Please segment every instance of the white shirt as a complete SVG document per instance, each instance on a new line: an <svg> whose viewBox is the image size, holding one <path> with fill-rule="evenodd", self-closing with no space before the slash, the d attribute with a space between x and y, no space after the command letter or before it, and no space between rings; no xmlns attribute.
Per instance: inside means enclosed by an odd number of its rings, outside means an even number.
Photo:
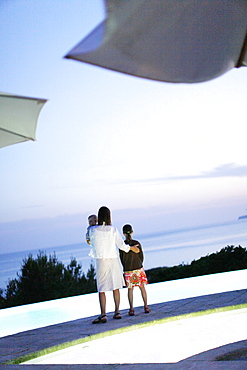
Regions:
<svg viewBox="0 0 247 370"><path fill-rule="evenodd" d="M119 257L119 253L117 248L118 248L128 253L130 249L130 246L125 244L119 232L115 227L108 225L102 225L90 227L89 233L91 249L89 255L91 257L100 259L107 258L115 258Z"/></svg>

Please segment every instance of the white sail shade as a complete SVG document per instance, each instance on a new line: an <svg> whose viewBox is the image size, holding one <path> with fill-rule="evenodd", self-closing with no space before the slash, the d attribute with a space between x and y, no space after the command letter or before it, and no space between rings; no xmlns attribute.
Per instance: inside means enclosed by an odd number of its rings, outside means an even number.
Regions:
<svg viewBox="0 0 247 370"><path fill-rule="evenodd" d="M3 93L0 93L0 148L17 143L22 142L29 140L35 140L37 122L39 114L43 106L47 100L43 99L39 99L20 96Z"/></svg>
<svg viewBox="0 0 247 370"><path fill-rule="evenodd" d="M105 20L64 57L77 60L135 76L156 80L169 82L192 83L210 80L218 77L235 67L247 65L246 48L247 18L247 0L123 0L105 0L107 16Z"/></svg>

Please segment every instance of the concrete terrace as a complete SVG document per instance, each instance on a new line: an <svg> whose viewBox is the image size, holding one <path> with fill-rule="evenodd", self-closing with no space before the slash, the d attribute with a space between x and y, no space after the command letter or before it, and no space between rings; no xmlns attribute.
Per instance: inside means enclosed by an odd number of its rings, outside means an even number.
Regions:
<svg viewBox="0 0 247 370"><path fill-rule="evenodd" d="M147 290L150 298L151 313L145 314L138 297L134 317L128 316L128 309L123 298L122 320L113 320L112 313L108 313L108 320L107 324L91 325L93 317L89 315L73 320L44 326L2 336L0 340L0 369L31 369L71 369L115 369L119 370L128 369L208 369L247 369L247 270L243 270L229 273L217 274L149 285ZM54 352L48 356L48 363L13 365L4 364L8 361L67 342L93 338L97 339L62 351ZM85 363L83 359L92 344L93 358ZM8 319L6 314L10 309L0 311L5 311L5 317L0 318L0 333L3 321L11 323L11 315ZM217 357L226 355L231 354L231 361L216 361ZM159 361L160 355L166 352L170 361ZM227 309L224 313L224 307L235 306L234 309ZM128 355L127 360L122 357L125 351ZM73 349L71 362L68 353ZM84 298L90 300L95 294ZM139 332L141 339L136 339ZM120 294L127 292L124 288ZM18 316L17 307L14 313ZM163 299L166 294L167 300ZM109 332L114 335L108 336ZM205 315L207 309L209 314ZM63 300L58 300L61 304ZM12 318L15 323L13 313ZM141 347L141 351L136 350ZM114 341L109 343L110 339Z"/></svg>

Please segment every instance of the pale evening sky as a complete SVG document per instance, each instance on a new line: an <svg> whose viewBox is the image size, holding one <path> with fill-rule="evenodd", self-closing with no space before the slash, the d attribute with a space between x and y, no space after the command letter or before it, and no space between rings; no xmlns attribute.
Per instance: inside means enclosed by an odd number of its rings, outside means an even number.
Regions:
<svg viewBox="0 0 247 370"><path fill-rule="evenodd" d="M103 1L99 0L3 0L0 4L0 71L0 91L20 95L48 99L39 116L37 128L37 141L18 144L2 148L0 152L1 174L0 252L12 251L78 243L84 240L88 214L95 213L101 205L107 205L112 211L113 224L120 228L124 223L133 223L136 233L140 234L199 224L207 224L235 219L247 211L246 101L247 91L247 68L235 69L212 81L196 84L176 84L157 82L129 76L71 60L63 59L64 55L95 27L104 17Z"/></svg>

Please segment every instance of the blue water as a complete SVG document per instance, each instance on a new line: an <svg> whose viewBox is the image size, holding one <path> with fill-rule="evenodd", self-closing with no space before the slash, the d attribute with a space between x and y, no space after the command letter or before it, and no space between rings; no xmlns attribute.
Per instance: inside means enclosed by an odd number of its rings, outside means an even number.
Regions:
<svg viewBox="0 0 247 370"><path fill-rule="evenodd" d="M144 265L145 269L164 266L171 266L189 263L193 260L214 252L218 251L228 245L240 245L243 247L247 247L247 219L237 220L217 224L170 230L158 233L139 235L135 234L135 238L141 242L144 251L145 257ZM93 261L88 255L89 247L85 242L77 244L53 247L43 251L48 255L55 253L59 261L63 262L65 265L69 264L71 257L76 258L77 262L80 263L85 274ZM5 289L9 279L15 278L20 271L23 259L27 257L31 253L35 258L40 250L30 250L11 253L0 254L0 288Z"/></svg>

